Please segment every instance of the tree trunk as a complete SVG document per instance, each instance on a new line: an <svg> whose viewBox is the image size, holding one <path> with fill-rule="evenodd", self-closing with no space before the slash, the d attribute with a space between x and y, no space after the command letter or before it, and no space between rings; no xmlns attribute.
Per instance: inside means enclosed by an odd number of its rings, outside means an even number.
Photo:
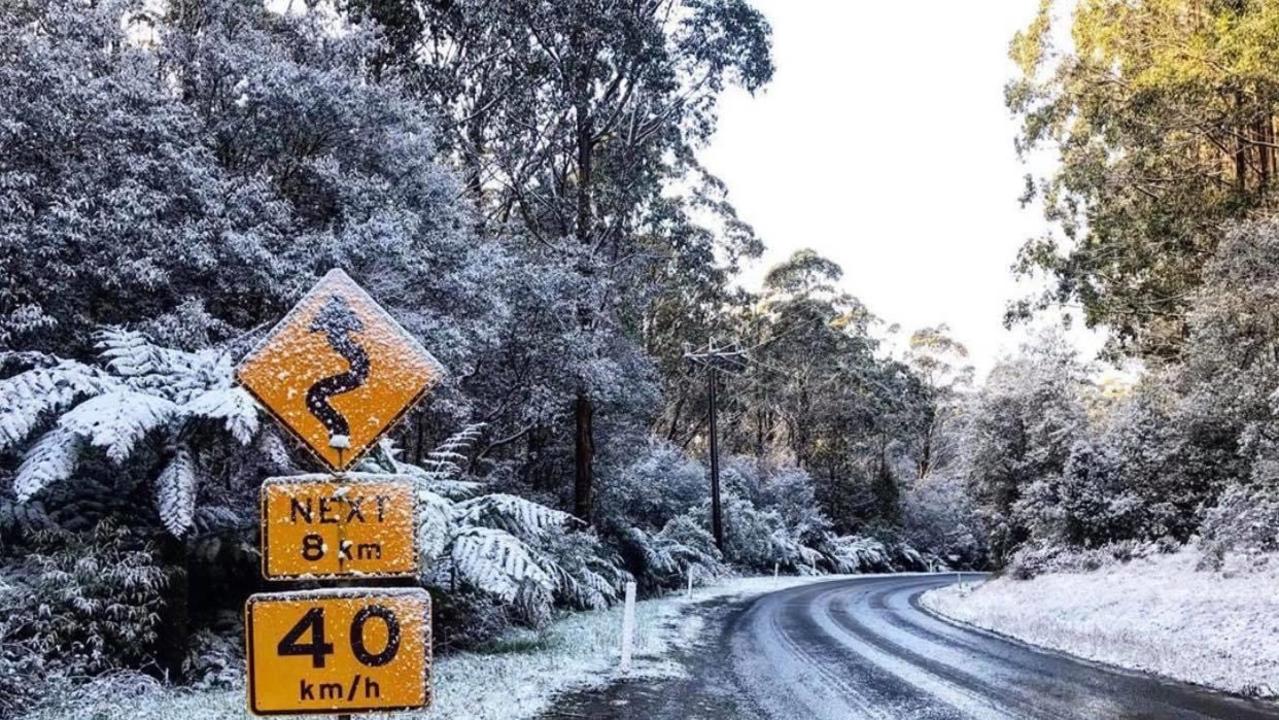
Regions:
<svg viewBox="0 0 1279 720"><path fill-rule="evenodd" d="M593 420L593 405L589 396L584 392L579 391L575 404L575 474L574 497L574 514L584 522L591 523L593 483L593 463L594 449L592 424Z"/></svg>
<svg viewBox="0 0 1279 720"><path fill-rule="evenodd" d="M190 632L190 609L189 574L187 544L184 540L174 538L165 533L160 542L161 557L168 576L168 583L164 596L164 606L161 611L162 629L159 635L157 654L158 663L167 675L168 681L176 683L183 679L183 666L188 648Z"/></svg>
<svg viewBox="0 0 1279 720"><path fill-rule="evenodd" d="M584 41L585 28L577 28L571 44L576 55L573 76L577 178L575 218L578 246L578 272L588 278L594 274L593 259L589 255L594 238L592 197L593 185L593 159L594 131L590 103L592 98L591 89L594 49ZM585 522L590 523L592 506L594 441L593 436L593 404L586 387L579 386L575 403L575 462L574 513ZM594 309L590 295L578 303L579 325L585 333L592 333Z"/></svg>

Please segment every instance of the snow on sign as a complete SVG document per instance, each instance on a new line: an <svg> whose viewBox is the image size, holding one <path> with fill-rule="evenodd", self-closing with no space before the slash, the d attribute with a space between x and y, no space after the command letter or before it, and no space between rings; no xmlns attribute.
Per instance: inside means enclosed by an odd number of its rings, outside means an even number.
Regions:
<svg viewBox="0 0 1279 720"><path fill-rule="evenodd" d="M261 524L262 571L267 580L361 576L394 577L414 576L418 568L415 525L416 508L414 486L408 478L350 472L340 476L314 475L268 478L261 487Z"/></svg>
<svg viewBox="0 0 1279 720"><path fill-rule="evenodd" d="M430 677L431 661L430 621L431 609L429 593L419 588L334 589L252 595L246 603L245 618L249 707L254 714L345 713L425 708L431 701Z"/></svg>
<svg viewBox="0 0 1279 720"><path fill-rule="evenodd" d="M444 374L441 365L346 274L336 269L329 272L240 364L235 373L242 386L333 470L346 470L433 387Z"/></svg>

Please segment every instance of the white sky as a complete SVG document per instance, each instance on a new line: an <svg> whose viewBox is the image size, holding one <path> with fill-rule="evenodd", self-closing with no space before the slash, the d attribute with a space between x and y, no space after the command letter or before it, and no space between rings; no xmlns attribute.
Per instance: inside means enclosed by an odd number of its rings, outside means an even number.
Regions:
<svg viewBox="0 0 1279 720"><path fill-rule="evenodd" d="M888 323L900 323L904 335L921 326L945 323L969 349L980 378L1001 354L1015 350L1027 331L1006 332L1001 325L1006 301L1023 295L1034 286L1016 283L1009 269L1022 242L1046 228L1037 207L1022 209L1017 201L1026 171L1012 147L1016 125L1003 103L1003 85L1014 71L1006 53L1009 40L1034 15L1035 0L924 0L908 3L837 0L757 0L774 27L775 80L756 98L736 89L723 98L718 135L701 157L710 170L727 181L733 203L769 246L764 259L747 270L745 285L756 288L766 268L807 246L838 262L845 270L844 287ZM1086 359L1091 359L1102 342L1095 332L1072 332Z"/></svg>

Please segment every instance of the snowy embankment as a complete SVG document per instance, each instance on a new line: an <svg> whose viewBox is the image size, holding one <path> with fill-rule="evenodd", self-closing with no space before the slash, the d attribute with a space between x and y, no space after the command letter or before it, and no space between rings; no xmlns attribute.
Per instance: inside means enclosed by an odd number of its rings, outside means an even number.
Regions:
<svg viewBox="0 0 1279 720"><path fill-rule="evenodd" d="M568 614L541 631L521 630L510 633L485 651L460 653L440 658L434 666L433 682L436 695L434 707L425 713L395 713L394 718L428 717L432 720L515 720L529 718L548 708L554 696L564 691L601 686L619 678L620 634L622 610L620 605L607 610ZM683 671L669 656L672 650L693 640L704 625L696 604L713 599L744 599L776 590L817 581L837 579L842 576L738 578L695 589L691 600L681 593L637 603L633 668L627 678L674 677ZM168 688L150 683L100 683L61 709L43 711L31 716L32 720L86 720L102 718L128 718L132 720L241 720L253 717L246 711L244 689L193 691Z"/></svg>
<svg viewBox="0 0 1279 720"><path fill-rule="evenodd" d="M1088 572L1045 574L1030 580L996 579L966 591L952 586L929 592L921 598L924 606L946 617L1079 657L1251 696L1274 696L1279 693L1279 561L1243 572L1196 571L1201 553L1185 549L1177 554L1153 556Z"/></svg>

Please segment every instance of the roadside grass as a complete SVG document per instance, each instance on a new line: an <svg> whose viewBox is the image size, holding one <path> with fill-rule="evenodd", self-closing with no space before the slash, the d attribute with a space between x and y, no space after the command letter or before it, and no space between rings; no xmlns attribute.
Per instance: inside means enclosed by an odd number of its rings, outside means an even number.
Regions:
<svg viewBox="0 0 1279 720"><path fill-rule="evenodd" d="M1029 580L994 579L966 593L951 585L928 593L922 599L924 606L947 617L1043 647L1119 667L1138 670L1247 696L1272 697L1279 695L1279 598L1274 591L1279 581L1279 557L1260 558L1221 572L1195 570L1201 555L1194 549L1172 554L1139 559L1090 572L1045 574Z"/></svg>
<svg viewBox="0 0 1279 720"><path fill-rule="evenodd" d="M621 605L609 609L564 615L542 630L516 630L474 652L457 653L436 660L432 675L436 695L433 707L423 712L362 716L374 718L430 718L434 720L519 720L534 716L550 707L556 693L601 687L619 678ZM250 719L243 688L199 692L130 678L98 681L25 716L31 720L242 720ZM696 590L691 600L682 593L637 602L633 667L627 679L650 679L679 676L683 669L669 657L673 648L693 641L705 624L697 611L698 604L709 600L744 598L791 586L837 579L841 576L750 578L726 579Z"/></svg>

